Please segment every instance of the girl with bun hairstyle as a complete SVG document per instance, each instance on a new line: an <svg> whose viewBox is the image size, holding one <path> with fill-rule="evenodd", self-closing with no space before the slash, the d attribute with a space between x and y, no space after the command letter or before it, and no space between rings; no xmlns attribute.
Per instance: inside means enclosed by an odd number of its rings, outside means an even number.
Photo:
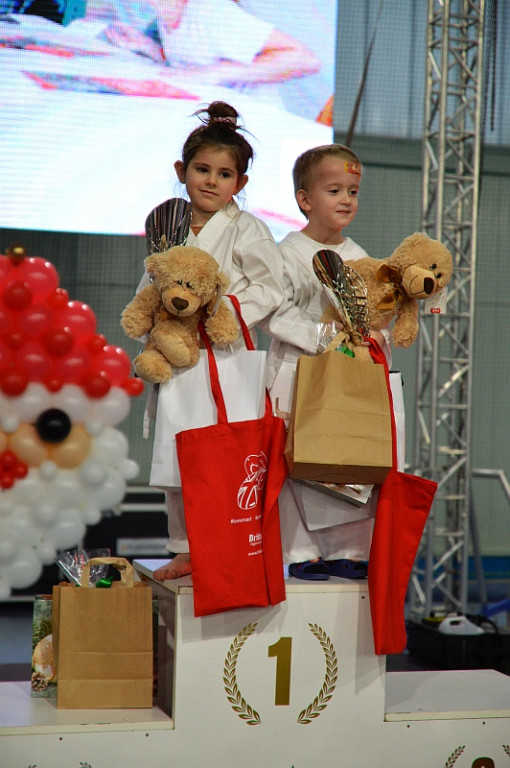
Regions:
<svg viewBox="0 0 510 768"><path fill-rule="evenodd" d="M239 299L246 324L252 329L267 318L284 300L282 260L273 237L265 224L247 211L240 210L234 198L248 183L247 171L253 159L253 150L238 122L240 117L233 107L223 102L213 102L206 108L195 113L203 123L190 133L183 146L181 158L173 164L179 181L184 184L191 203L191 224L185 245L197 247L211 254L217 261L221 270L230 277L229 292ZM171 561L155 571L155 578L162 581L191 573L189 546L186 532L181 490L166 489L169 535L168 551L175 554ZM141 283L149 281L147 275Z"/></svg>

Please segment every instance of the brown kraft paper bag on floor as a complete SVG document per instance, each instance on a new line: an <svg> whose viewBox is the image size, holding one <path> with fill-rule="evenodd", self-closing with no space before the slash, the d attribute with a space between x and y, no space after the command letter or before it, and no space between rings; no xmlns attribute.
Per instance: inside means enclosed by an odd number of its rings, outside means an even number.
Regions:
<svg viewBox="0 0 510 768"><path fill-rule="evenodd" d="M383 366L367 362L361 362L339 351L331 350L316 356L302 356L298 361L294 386L293 401L285 452L291 477L322 482L353 484L378 484L383 482L392 465L391 411Z"/></svg>
<svg viewBox="0 0 510 768"><path fill-rule="evenodd" d="M81 586L64 583L53 588L53 638L58 680L57 693L57 707L71 709L145 708L153 706L153 641L152 594L150 584L134 581L134 571L127 559L114 558L92 558L83 566ZM120 570L122 580L113 582L110 588L89 587L89 565L107 563Z"/></svg>

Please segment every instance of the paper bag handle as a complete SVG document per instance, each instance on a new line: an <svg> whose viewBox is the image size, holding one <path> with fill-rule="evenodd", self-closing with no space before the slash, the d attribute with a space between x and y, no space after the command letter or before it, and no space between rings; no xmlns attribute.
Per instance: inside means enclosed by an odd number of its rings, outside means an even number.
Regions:
<svg viewBox="0 0 510 768"><path fill-rule="evenodd" d="M116 568L119 572L121 576L121 580L124 585L129 588L133 588L134 584L134 569L127 559L120 557L98 557L94 558L91 558L83 565L81 587L90 587L90 565L96 565L107 564Z"/></svg>

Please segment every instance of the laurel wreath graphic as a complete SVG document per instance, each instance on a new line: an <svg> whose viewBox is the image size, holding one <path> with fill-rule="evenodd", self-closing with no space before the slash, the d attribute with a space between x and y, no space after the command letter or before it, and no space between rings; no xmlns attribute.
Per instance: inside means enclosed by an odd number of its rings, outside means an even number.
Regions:
<svg viewBox="0 0 510 768"><path fill-rule="evenodd" d="M332 696L336 686L338 669L336 653L329 637L319 625L309 623L310 630L319 641L324 652L326 663L326 672L324 681L319 693L312 702L303 710L298 715L297 722L301 724L309 724L325 710Z"/></svg>
<svg viewBox="0 0 510 768"><path fill-rule="evenodd" d="M456 748L452 754L450 756L445 764L445 768L451 768L460 756L464 750L466 746L461 746L457 748Z"/></svg>
<svg viewBox="0 0 510 768"><path fill-rule="evenodd" d="M257 626L257 623L251 623L242 628L232 643L225 659L223 681L228 700L231 704L233 709L238 715L242 719L249 725L257 725L262 722L259 713L250 706L242 696L237 684L236 671L237 660L241 649L249 636L253 634Z"/></svg>
<svg viewBox="0 0 510 768"><path fill-rule="evenodd" d="M502 745L502 747L505 753L509 758L510 756L510 746L508 745Z"/></svg>

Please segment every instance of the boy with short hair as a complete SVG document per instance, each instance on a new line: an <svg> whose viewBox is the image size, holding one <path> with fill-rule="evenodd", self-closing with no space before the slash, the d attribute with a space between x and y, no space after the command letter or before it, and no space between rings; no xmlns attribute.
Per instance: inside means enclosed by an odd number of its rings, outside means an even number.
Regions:
<svg viewBox="0 0 510 768"><path fill-rule="evenodd" d="M290 412L293 383L297 361L302 354L316 354L319 325L329 302L321 284L314 272L312 260L317 251L325 249L336 251L344 261L362 258L369 255L351 239L343 235L343 230L354 218L357 212L362 169L361 161L350 148L336 143L309 149L296 159L293 170L294 190L297 204L308 221L302 230L288 233L278 246L283 257L285 282L285 300L265 326L273 338L268 355L268 384L275 409L284 414ZM373 521L371 517L342 525L309 531L300 513L301 489L291 480L287 480L279 499L284 561L289 564L289 575L306 580L326 580L332 575L358 579L366 575L366 562L369 553ZM389 357L389 333L375 331L371 333Z"/></svg>

